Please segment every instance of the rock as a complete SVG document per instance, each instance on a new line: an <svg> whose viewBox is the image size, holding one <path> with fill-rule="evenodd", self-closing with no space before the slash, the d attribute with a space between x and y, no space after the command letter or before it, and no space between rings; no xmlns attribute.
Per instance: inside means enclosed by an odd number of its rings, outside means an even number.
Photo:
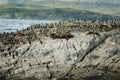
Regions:
<svg viewBox="0 0 120 80"><path fill-rule="evenodd" d="M14 55L14 58L11 57L13 56L6 56L6 58L2 56L3 53L0 54L0 78L9 79L26 79L33 78L43 80L59 80L64 79L62 80L70 79L68 80L84 79L86 80L94 78L95 79L101 78L102 80L105 76L105 75L109 76L110 75L114 77L118 77L120 79L117 75L115 76L113 72L114 72L115 70L118 75L120 72L120 45L118 41L120 38L120 37L118 37L119 34L114 36L115 38L114 38L107 33L98 33L101 35L93 35L95 34L86 35L85 33L77 31L78 32L71 32L72 35L74 35L74 37L67 40L65 39L54 39L47 37L43 38L45 39L41 39L42 41L42 43L38 40L35 41L30 44L27 43L25 44L20 45L13 49L10 50L12 50L12 54L10 55ZM116 40L115 44L112 43L112 41L116 38ZM17 51L18 55L15 55Z"/></svg>

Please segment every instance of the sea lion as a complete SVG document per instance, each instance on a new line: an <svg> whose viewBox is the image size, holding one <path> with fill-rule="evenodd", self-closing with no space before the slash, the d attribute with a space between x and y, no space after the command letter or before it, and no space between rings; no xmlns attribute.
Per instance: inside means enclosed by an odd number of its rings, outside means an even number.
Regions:
<svg viewBox="0 0 120 80"><path fill-rule="evenodd" d="M99 37L100 34L98 32L94 31L89 31L85 32L85 35L90 35L91 34L98 35Z"/></svg>

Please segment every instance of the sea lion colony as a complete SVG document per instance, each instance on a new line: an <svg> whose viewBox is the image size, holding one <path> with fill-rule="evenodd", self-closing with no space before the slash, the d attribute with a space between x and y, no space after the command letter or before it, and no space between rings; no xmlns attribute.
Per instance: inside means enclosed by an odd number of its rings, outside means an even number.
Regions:
<svg viewBox="0 0 120 80"><path fill-rule="evenodd" d="M75 37L69 33L72 31L78 31L85 32L86 35L92 34L99 35L99 32L106 32L113 31L117 29L120 29L120 19L114 19L116 20L111 20L105 21L103 22L98 20L94 21L88 20L80 20L64 21L48 24L34 24L27 28L19 31L17 30L16 32L6 33L5 32L1 34L0 35L0 52L3 52L7 50L9 54L10 53L13 51L9 51L14 47L16 47L23 44L27 43L31 44L32 42L36 40L40 40L40 43L42 43L42 42L41 38L45 37L49 37L55 39L62 39L64 38L68 40L70 38Z"/></svg>

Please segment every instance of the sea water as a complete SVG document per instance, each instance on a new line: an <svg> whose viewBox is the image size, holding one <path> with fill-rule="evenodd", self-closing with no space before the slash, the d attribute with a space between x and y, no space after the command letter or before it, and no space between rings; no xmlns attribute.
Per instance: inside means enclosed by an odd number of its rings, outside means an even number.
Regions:
<svg viewBox="0 0 120 80"><path fill-rule="evenodd" d="M15 32L17 30L25 29L26 28L31 26L29 25L37 24L41 24L50 23L59 22L56 20L32 20L18 19L0 19L0 33L7 32Z"/></svg>

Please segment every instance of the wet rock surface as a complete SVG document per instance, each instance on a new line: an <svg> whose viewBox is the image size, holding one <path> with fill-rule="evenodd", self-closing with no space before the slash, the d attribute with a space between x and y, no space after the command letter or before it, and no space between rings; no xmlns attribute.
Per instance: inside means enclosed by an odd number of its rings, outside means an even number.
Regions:
<svg viewBox="0 0 120 80"><path fill-rule="evenodd" d="M15 33L1 35L0 48L0 79L3 80L118 80L120 79L119 74L120 76L120 27L115 28L109 31L102 31L96 32L100 34L98 35L94 34L95 32L89 33L91 34L86 34L86 31L89 31L88 30L82 31L78 29L79 28L73 30L69 30L71 35L73 35L73 37L68 39L64 38L60 38L54 39L47 35L51 30L59 32L58 31L60 27L58 27L56 31L56 27L49 30L50 26L49 28L44 28L44 31L39 28L41 27L34 26L36 27L29 30L29 28L24 31L19 31ZM11 40L7 40L3 37L7 36L13 38L8 38ZM3 42L7 42L4 45Z"/></svg>

